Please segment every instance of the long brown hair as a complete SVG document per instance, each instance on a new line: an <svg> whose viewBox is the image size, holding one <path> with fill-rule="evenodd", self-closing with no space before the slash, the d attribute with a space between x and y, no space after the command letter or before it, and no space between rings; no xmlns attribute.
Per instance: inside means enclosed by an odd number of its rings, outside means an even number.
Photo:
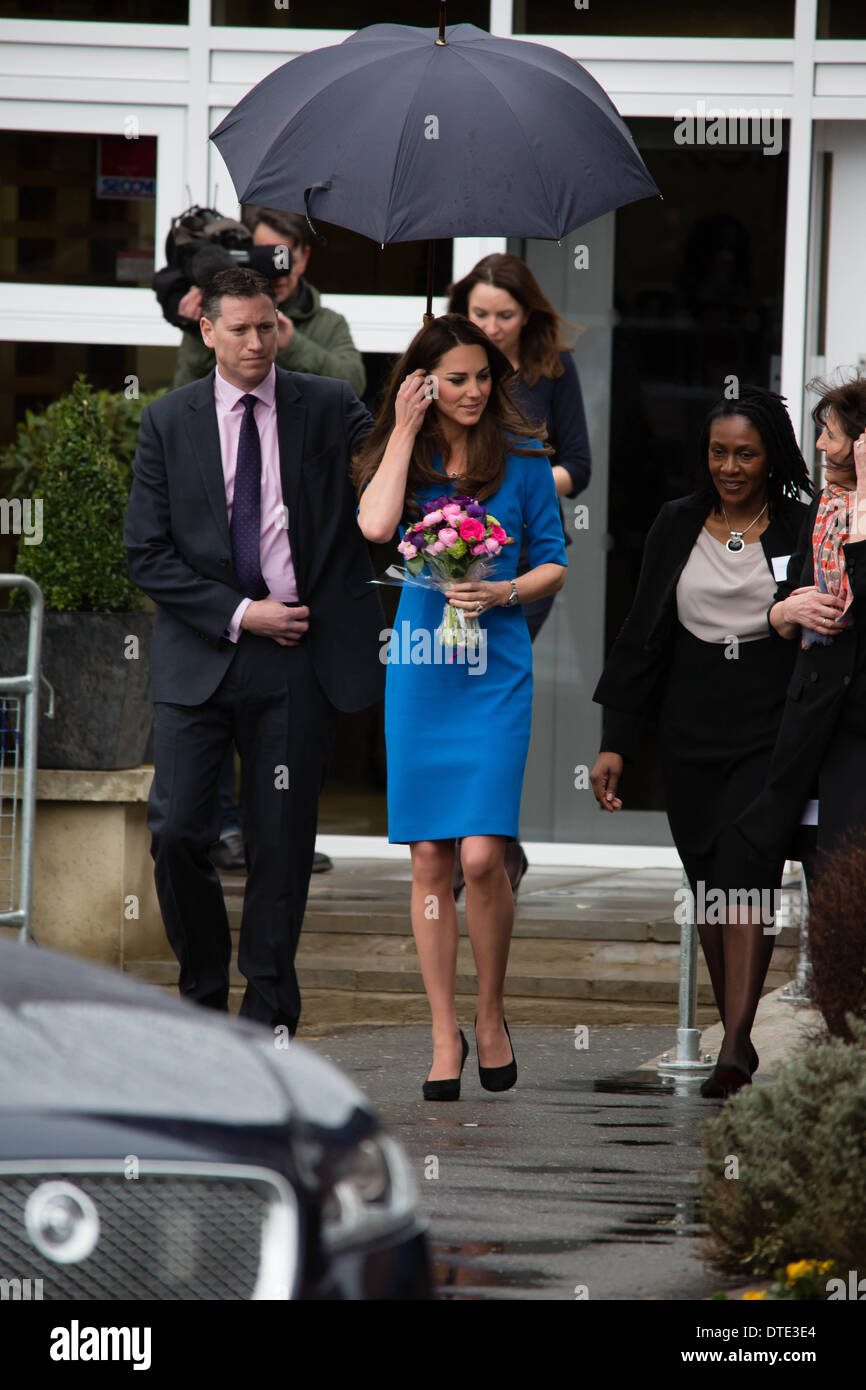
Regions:
<svg viewBox="0 0 866 1390"><path fill-rule="evenodd" d="M564 323L543 293L533 273L522 259L509 253L495 253L482 258L465 277L449 288L449 312L469 316L469 301L472 290L479 284L486 284L507 291L529 315L520 333L520 375L529 387L535 387L540 377L556 378L564 374L560 354L567 349L562 340Z"/></svg>
<svg viewBox="0 0 866 1390"><path fill-rule="evenodd" d="M510 394L509 384L515 375L508 359L487 337L483 331L463 316L447 313L420 330L391 372L373 428L353 462L352 477L358 496L377 471L395 425L395 401L404 379L418 369L431 374L446 353L460 345L481 347L487 356L492 378L491 395L476 424L468 428L466 475L461 480L461 491L482 501L497 491L505 476L506 453L529 455L540 451L521 441L542 440L544 454L551 454L545 426L530 422ZM416 437L407 478L405 516L414 517L421 512L414 492L429 485L444 486L443 475L433 467L433 459L438 452L447 464L450 448L440 423L434 398Z"/></svg>

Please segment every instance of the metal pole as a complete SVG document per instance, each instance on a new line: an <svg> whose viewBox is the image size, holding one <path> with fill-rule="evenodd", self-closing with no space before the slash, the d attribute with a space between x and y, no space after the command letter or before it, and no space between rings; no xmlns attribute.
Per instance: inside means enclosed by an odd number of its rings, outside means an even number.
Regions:
<svg viewBox="0 0 866 1390"><path fill-rule="evenodd" d="M660 1074L692 1074L703 1075L711 1070L713 1064L708 1053L701 1057L700 1048L701 1030L695 1027L697 984L697 937L694 900L685 871L683 877L683 888L686 894L687 911L681 930L677 1041L675 1058L671 1059L669 1052L662 1055L658 1069Z"/></svg>
<svg viewBox="0 0 866 1390"><path fill-rule="evenodd" d="M27 668L25 676L3 678L0 682L0 690L4 695L23 696L24 716L20 742L23 746L21 761L21 788L16 784L12 792L13 809L12 813L14 838L14 822L17 815L15 802L20 796L20 845L13 849L13 859L17 857L20 889L17 910L1 913L0 918L4 925L17 926L19 942L33 941L31 923L35 797L44 599L40 588L28 576L14 575L0 575L0 587L25 589L30 599Z"/></svg>
<svg viewBox="0 0 866 1390"><path fill-rule="evenodd" d="M808 956L808 929L809 907L807 881L804 865L800 866L800 903L797 965L795 979L787 983L781 990L780 998L787 1002L804 1004L811 1002L809 993L810 971Z"/></svg>

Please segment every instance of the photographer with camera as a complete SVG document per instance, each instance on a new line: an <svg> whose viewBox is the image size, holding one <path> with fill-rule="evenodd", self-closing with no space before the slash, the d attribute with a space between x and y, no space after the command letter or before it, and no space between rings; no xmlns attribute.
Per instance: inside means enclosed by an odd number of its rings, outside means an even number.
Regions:
<svg viewBox="0 0 866 1390"><path fill-rule="evenodd" d="M184 230L175 233L174 263L168 269L181 272L173 277L170 289L153 284L167 318L185 329L173 381L175 387L206 377L215 365L214 352L203 342L198 325L201 316L202 284L214 274L232 264L245 264L268 275L276 292L278 335L277 365L285 369L346 380L360 398L367 380L361 355L353 343L346 318L322 305L319 292L303 278L310 256L312 235L304 217L269 208L249 207L244 214L244 225L225 219L210 220L202 235L183 242Z"/></svg>

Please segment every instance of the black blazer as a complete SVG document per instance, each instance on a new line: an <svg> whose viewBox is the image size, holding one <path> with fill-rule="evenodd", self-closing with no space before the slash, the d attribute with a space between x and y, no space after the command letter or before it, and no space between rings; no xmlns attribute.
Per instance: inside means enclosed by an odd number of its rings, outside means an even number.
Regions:
<svg viewBox="0 0 866 1390"><path fill-rule="evenodd" d="M124 534L131 579L158 604L151 655L151 699L194 706L211 697L238 649L223 634L243 594L233 565L212 371L207 377L164 395L143 409ZM374 703L383 695L385 669L378 656L384 618L365 541L355 521L356 502L349 474L350 459L372 427L370 415L345 382L276 368L276 407L282 489L300 603L311 609L306 638L320 686L337 709L355 711Z"/></svg>
<svg viewBox="0 0 866 1390"><path fill-rule="evenodd" d="M666 684L677 625L676 586L706 519L707 503L698 493L664 503L647 536L634 603L609 655L592 699L605 707L601 750L619 753L628 761L637 756L644 721L657 713ZM759 538L771 573L774 559L793 556L808 509L805 503L785 499ZM769 634L778 642L784 641L768 623ZM791 665L794 661L794 646L791 642Z"/></svg>
<svg viewBox="0 0 866 1390"><path fill-rule="evenodd" d="M780 858L801 818L803 807L813 794L829 741L839 727L866 738L866 540L845 544L844 553L854 600L849 611L855 627L838 632L830 644L803 649L799 638L795 638L796 659L765 789L735 822L735 827L754 846L772 858ZM813 585L812 532L820 498L815 498L810 508L789 568L790 579L777 596L783 598L795 588ZM832 808L832 815L819 813L819 846L822 841L822 826L829 827L837 814L844 815L844 787L834 793L839 805Z"/></svg>

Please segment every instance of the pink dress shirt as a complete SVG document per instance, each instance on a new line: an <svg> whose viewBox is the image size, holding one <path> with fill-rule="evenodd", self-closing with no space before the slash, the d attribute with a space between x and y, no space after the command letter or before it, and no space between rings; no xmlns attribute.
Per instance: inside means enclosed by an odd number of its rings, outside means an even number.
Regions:
<svg viewBox="0 0 866 1390"><path fill-rule="evenodd" d="M259 402L253 410L260 440L262 468L261 487L261 537L260 550L261 572L269 591L269 598L293 604L299 602L288 532L288 518L282 495L275 395L276 375L273 363L268 374L252 391L247 392L228 382L216 367L214 382L214 395L219 433L228 517L231 521L240 426L244 413L242 398L245 394L254 394ZM241 633L241 618L252 600L245 598L239 602L225 635L236 643Z"/></svg>

